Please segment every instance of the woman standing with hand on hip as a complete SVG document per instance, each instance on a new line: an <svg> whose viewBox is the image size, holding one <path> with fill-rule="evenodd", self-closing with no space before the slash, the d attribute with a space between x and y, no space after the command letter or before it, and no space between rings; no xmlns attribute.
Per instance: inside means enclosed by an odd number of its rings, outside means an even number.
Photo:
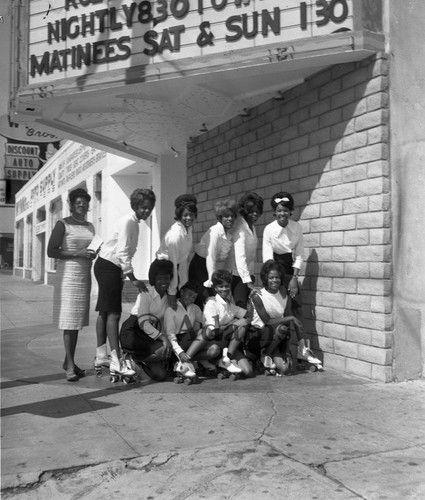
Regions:
<svg viewBox="0 0 425 500"><path fill-rule="evenodd" d="M74 359L79 330L89 324L89 317L91 282L91 271L92 261L97 254L93 251L87 249L95 233L93 225L86 220L91 197L84 189L78 188L69 193L70 216L60 220L56 223L48 243L47 253L50 258L58 259L54 290L53 319L63 331L65 351L65 359L63 365L68 381L76 381L86 373L76 365Z"/></svg>
<svg viewBox="0 0 425 500"><path fill-rule="evenodd" d="M151 189L137 189L130 195L130 203L132 211L122 217L119 221L110 240L103 244L94 267L95 276L99 286L99 294L96 309L99 313L96 325L97 343L95 362L95 369L104 366L109 366L111 374L118 374L132 376L136 373L125 360L121 358L121 351L119 341L119 322L122 310L122 298L123 276L128 277L134 286L141 292L147 292L146 284L135 277L132 265L132 259L137 249L139 234L139 226L140 220L146 220L151 214L156 202L156 197ZM111 351L110 365L107 355L106 338L109 342Z"/></svg>
<svg viewBox="0 0 425 500"><path fill-rule="evenodd" d="M273 209L276 220L266 226L263 233L263 246L262 250L263 262L273 259L281 264L284 270L284 279L282 284L286 289L291 300L291 309L293 316L302 323L303 319L301 294L298 279L303 261L304 248L302 227L298 222L294 221L290 218L294 209L294 200L291 194L284 192L279 192L274 195L271 200L271 205ZM314 355L311 350L309 339L300 338L298 342L298 358L306 360L313 364L322 363Z"/></svg>

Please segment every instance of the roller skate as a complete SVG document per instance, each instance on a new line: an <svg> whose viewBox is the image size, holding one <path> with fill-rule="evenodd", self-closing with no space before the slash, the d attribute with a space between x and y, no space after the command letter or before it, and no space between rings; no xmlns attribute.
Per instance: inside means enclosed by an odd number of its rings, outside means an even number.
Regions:
<svg viewBox="0 0 425 500"><path fill-rule="evenodd" d="M273 361L273 359L269 356L264 354L264 350L261 354L261 355L260 359L264 373L266 376L274 375L273 376L277 374L276 365Z"/></svg>
<svg viewBox="0 0 425 500"><path fill-rule="evenodd" d="M226 347L223 351L223 355L218 364L218 368L219 370L217 374L217 378L222 380L223 379L228 378L233 381L238 380L239 376L242 371L237 365L236 361L233 360L228 357L228 352Z"/></svg>
<svg viewBox="0 0 425 500"><path fill-rule="evenodd" d="M121 381L125 384L128 384L136 382L136 372L131 367L130 360L125 357L125 356L119 360L114 350L111 354L111 361L109 369L110 371L110 383L116 383Z"/></svg>
<svg viewBox="0 0 425 500"><path fill-rule="evenodd" d="M142 370L143 364L144 363L136 361L130 354L126 353L125 355L124 353L124 358L127 360L130 365L130 367L135 373L135 375L136 379L140 380L142 379L143 369Z"/></svg>
<svg viewBox="0 0 425 500"><path fill-rule="evenodd" d="M192 363L188 362L177 361L174 366L174 371L175 375L174 382L178 384L183 383L187 385L191 385L197 381L195 368Z"/></svg>
<svg viewBox="0 0 425 500"><path fill-rule="evenodd" d="M110 356L105 355L104 357L100 357L96 356L94 359L93 365L95 374L98 377L102 377L103 373L103 369L109 369L110 364L111 360Z"/></svg>
<svg viewBox="0 0 425 500"><path fill-rule="evenodd" d="M93 365L94 371L96 376L101 377L103 373L102 372L102 368L109 369L110 364L111 360L110 356L108 356L107 351L107 347L106 343L96 348L96 355L94 359Z"/></svg>
<svg viewBox="0 0 425 500"><path fill-rule="evenodd" d="M310 347L310 339L301 339L298 343L298 350L297 354L298 358L298 369L305 370L313 372L319 371L323 371L323 366L321 361L315 356Z"/></svg>

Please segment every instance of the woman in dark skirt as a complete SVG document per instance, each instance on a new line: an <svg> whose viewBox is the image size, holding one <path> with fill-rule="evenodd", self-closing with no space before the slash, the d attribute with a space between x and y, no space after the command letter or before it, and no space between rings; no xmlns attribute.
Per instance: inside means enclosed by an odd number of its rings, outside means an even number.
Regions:
<svg viewBox="0 0 425 500"><path fill-rule="evenodd" d="M134 372L125 359L122 359L118 336L119 332L119 322L122 310L122 296L123 278L128 277L134 286L141 291L147 291L146 286L143 282L135 277L131 261L136 251L139 234L139 220L146 220L150 215L154 207L156 199L154 193L149 189L135 189L130 198L131 212L122 217L119 221L111 239L102 245L99 255L94 267L94 273L99 285L99 294L96 309L99 313L96 325L97 343L95 362L95 368L109 365L110 373L132 376ZM107 353L106 338L109 342L111 351L111 359L109 364Z"/></svg>
<svg viewBox="0 0 425 500"><path fill-rule="evenodd" d="M164 327L164 317L168 304L167 291L173 277L173 262L166 260L155 260L151 265L149 271L149 278L150 286L147 286L147 291L139 294L130 316L122 325L120 332L120 338L122 349L128 356L133 369L138 373L140 364L146 373L154 380L161 381L165 379L167 375L166 359L171 355L172 348Z"/></svg>

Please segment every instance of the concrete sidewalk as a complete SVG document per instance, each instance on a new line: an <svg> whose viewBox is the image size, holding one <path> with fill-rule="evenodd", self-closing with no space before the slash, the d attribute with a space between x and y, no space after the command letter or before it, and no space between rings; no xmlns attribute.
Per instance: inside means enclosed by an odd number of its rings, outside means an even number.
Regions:
<svg viewBox="0 0 425 500"><path fill-rule="evenodd" d="M52 288L1 273L2 360L2 498L31 499L95 499L115 497L125 499L319 499L425 499L425 385L423 381L389 384L373 383L328 370L322 373L299 372L284 378L258 376L254 379L237 381L206 379L193 386L176 385L172 381L154 384L146 377L135 385L109 384L109 377L98 378L92 373L76 383L66 382L61 366L63 359L62 334L51 324ZM81 367L90 368L95 348L94 311L91 326L81 331L76 358Z"/></svg>

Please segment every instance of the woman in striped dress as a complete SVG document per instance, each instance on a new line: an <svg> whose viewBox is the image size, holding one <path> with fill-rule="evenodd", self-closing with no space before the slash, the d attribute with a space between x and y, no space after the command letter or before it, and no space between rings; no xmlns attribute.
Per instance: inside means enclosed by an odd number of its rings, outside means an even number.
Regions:
<svg viewBox="0 0 425 500"><path fill-rule="evenodd" d="M58 221L53 230L48 245L47 253L50 258L58 259L54 291L53 320L63 332L65 351L65 359L63 365L68 381L76 381L86 373L74 363L74 358L79 330L89 324L89 316L91 281L91 266L96 253L88 248L95 232L92 223L85 221L91 197L84 189L78 188L69 193L69 202L71 215Z"/></svg>

